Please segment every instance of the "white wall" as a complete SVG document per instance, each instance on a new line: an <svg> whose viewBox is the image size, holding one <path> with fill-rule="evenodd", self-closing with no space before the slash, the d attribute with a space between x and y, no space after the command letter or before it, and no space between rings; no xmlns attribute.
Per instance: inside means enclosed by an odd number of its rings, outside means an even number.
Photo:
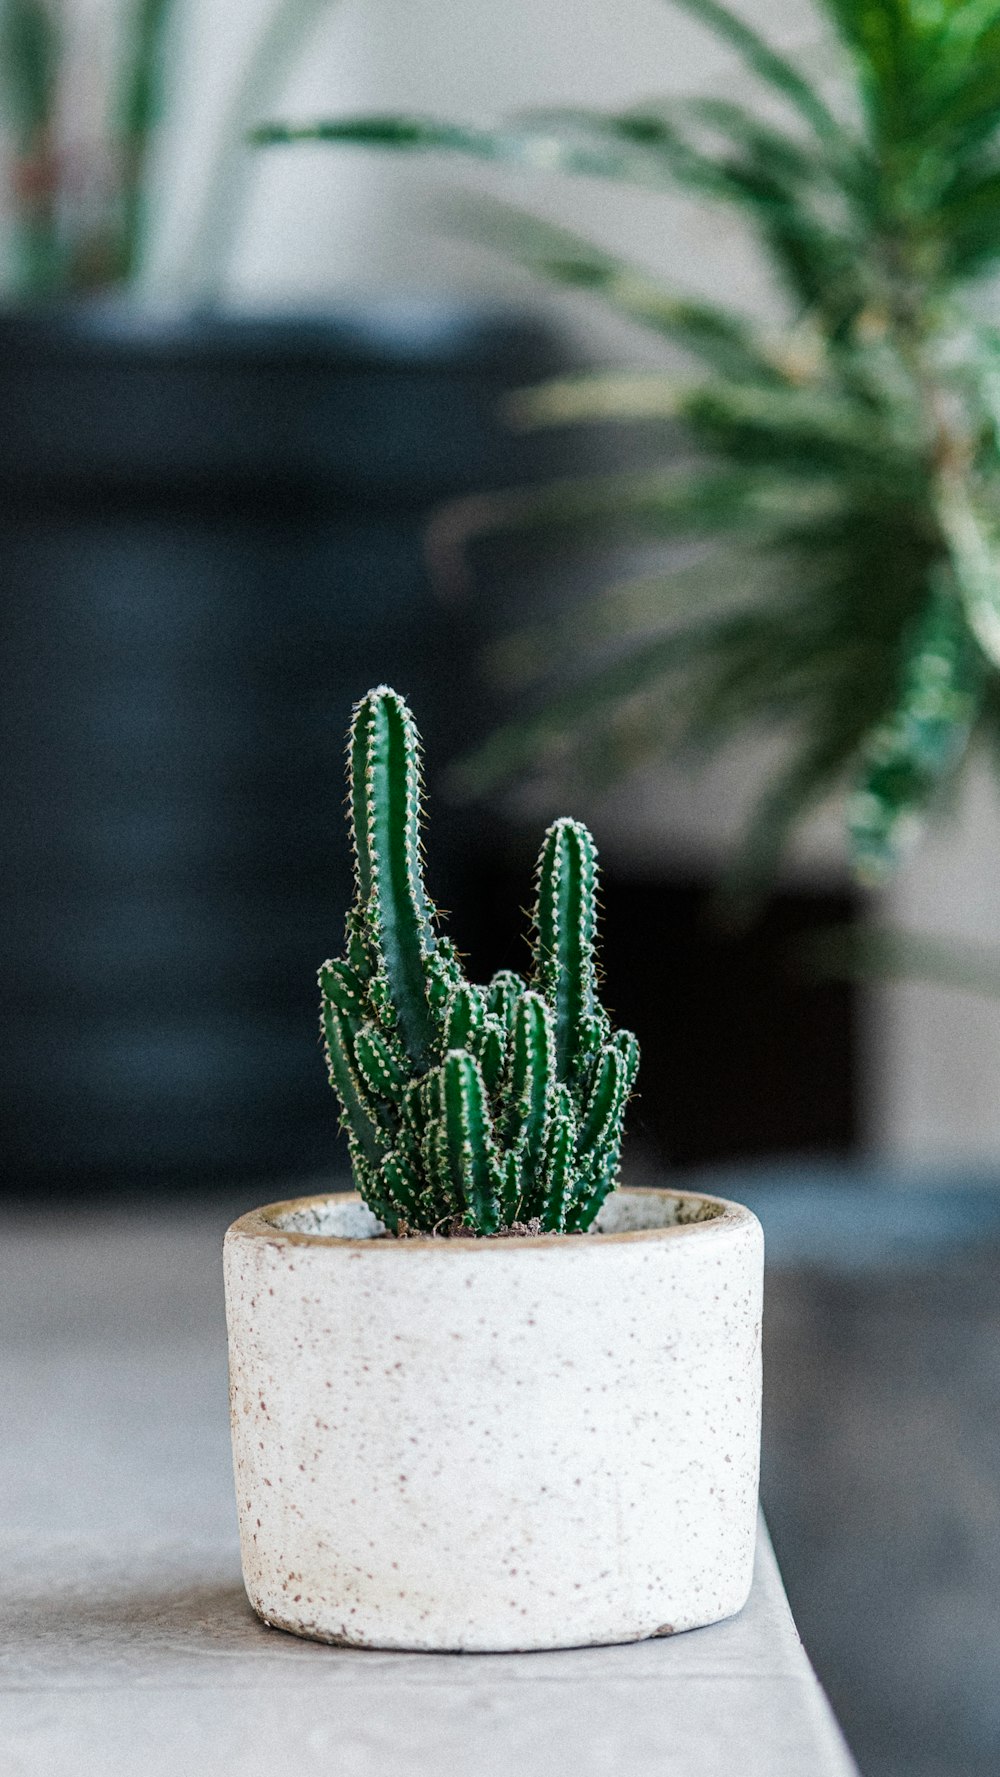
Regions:
<svg viewBox="0 0 1000 1777"><path fill-rule="evenodd" d="M925 984L909 983L878 992L874 1009L875 1025L873 1129L891 1152L906 1160L933 1165L934 1160L992 1166L1000 1159L1000 999ZM954 814L940 821L901 874L889 898L884 917L906 932L959 940L1000 954L1000 786L992 766L980 759L971 771Z"/></svg>
<svg viewBox="0 0 1000 1777"><path fill-rule="evenodd" d="M448 191L484 189L535 205L540 212L585 229L694 288L736 287L756 307L768 299L751 259L735 249L731 220L680 198L622 191L604 183L510 176L456 162L395 161L348 150L303 146L242 158L253 169L248 208L227 206L212 237L226 236L225 288L232 297L250 301L323 301L334 291L402 287L496 290L527 287L501 260L448 239L440 214ZM248 111L302 118L351 109L407 110L482 119L522 106L557 103L624 105L657 93L732 88L737 64L711 37L663 0L516 0L495 8L465 0L343 0L340 5L297 0L312 25L291 74L276 91L259 92ZM202 273L189 259L220 129L271 13L266 0L187 0L177 30L179 73L163 169L163 203L152 268L156 280L182 284ZM813 27L799 0L755 0L755 10L778 40L813 41Z"/></svg>

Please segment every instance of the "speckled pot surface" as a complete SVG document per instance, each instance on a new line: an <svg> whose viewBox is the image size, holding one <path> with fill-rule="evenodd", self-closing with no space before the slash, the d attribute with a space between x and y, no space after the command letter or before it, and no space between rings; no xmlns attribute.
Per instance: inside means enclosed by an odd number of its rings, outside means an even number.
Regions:
<svg viewBox="0 0 1000 1777"><path fill-rule="evenodd" d="M302 1199L257 1210L235 1222L224 1243L234 1458L244 1577L252 1607L271 1625L339 1644L417 1650L509 1651L635 1640L706 1625L739 1611L749 1592L754 1545L759 1451L763 1236L754 1215L740 1205L664 1190L618 1190L604 1207L594 1234L501 1240L392 1240L355 1196Z"/></svg>

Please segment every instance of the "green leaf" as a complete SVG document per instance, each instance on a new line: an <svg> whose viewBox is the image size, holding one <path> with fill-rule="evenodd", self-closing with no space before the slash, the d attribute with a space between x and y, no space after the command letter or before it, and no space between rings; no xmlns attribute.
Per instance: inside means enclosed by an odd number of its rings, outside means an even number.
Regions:
<svg viewBox="0 0 1000 1777"><path fill-rule="evenodd" d="M866 741L860 777L848 803L848 824L856 870L862 882L875 887L888 879L919 834L931 802L963 760L979 705L980 660L959 601L947 584L930 601L908 643L902 667L899 700Z"/></svg>
<svg viewBox="0 0 1000 1777"><path fill-rule="evenodd" d="M529 167L539 171L663 184L666 171L648 154L606 140L513 119L496 128L456 124L427 117L368 115L314 120L299 124L263 123L250 132L251 145L260 147L283 146L310 141L394 151L451 153L486 161Z"/></svg>
<svg viewBox="0 0 1000 1777"><path fill-rule="evenodd" d="M995 667L1000 667L1000 554L995 539L989 535L974 506L961 476L945 473L938 478L937 511L946 540L953 573L969 626L987 657Z"/></svg>
<svg viewBox="0 0 1000 1777"><path fill-rule="evenodd" d="M739 315L705 301L675 296L647 272L614 256L571 231L479 193L473 201L461 201L452 209L462 236L485 244L556 284L593 292L608 306L733 377L757 378L769 383L784 381L782 363L758 342L752 325Z"/></svg>
<svg viewBox="0 0 1000 1777"><path fill-rule="evenodd" d="M858 471L908 466L906 440L895 438L862 404L813 389L766 389L714 379L693 385L656 373L589 373L556 379L518 395L510 406L515 422L524 429L601 420L624 422L683 419L718 443L757 439L770 447L772 460L781 460L786 469L803 469L813 475L822 464L848 463Z"/></svg>
<svg viewBox="0 0 1000 1777"><path fill-rule="evenodd" d="M709 28L713 35L730 45L754 74L792 105L821 138L839 145L845 140L843 128L826 104L798 67L778 52L751 26L716 0L671 0L671 4L678 6Z"/></svg>

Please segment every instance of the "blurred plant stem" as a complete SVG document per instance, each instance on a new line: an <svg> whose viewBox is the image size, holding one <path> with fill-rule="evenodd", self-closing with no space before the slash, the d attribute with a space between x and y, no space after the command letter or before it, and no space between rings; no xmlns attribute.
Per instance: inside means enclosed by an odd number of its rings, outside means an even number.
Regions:
<svg viewBox="0 0 1000 1777"><path fill-rule="evenodd" d="M4 0L0 12L0 90L9 122L14 158L12 177L15 226L16 284L29 296L44 296L58 286L61 268L57 226L56 201L58 177L54 136L54 117L59 49L56 27L43 0Z"/></svg>
<svg viewBox="0 0 1000 1777"><path fill-rule="evenodd" d="M151 175L157 134L170 101L171 49L178 16L175 0L129 0L120 23L121 38L103 135L67 146L61 138L62 109L72 76L68 11L55 0L0 0L0 119L5 123L13 155L8 173L13 213L13 250L5 281L11 295L25 302L112 289L141 290L152 223ZM176 281L201 296L218 294L245 203L245 186L252 163L246 136L259 111L276 100L318 17L334 0L275 0L256 36L217 131L200 224L186 265Z"/></svg>
<svg viewBox="0 0 1000 1777"><path fill-rule="evenodd" d="M954 938L883 929L863 928L834 928L811 936L796 946L796 956L814 977L841 979L848 978L870 983L909 982L976 994L989 999L1000 998L1000 949Z"/></svg>

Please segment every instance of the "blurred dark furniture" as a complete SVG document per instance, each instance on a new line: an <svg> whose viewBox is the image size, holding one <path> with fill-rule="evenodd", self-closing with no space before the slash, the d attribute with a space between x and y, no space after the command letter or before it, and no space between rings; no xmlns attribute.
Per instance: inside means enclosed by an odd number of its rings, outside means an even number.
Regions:
<svg viewBox="0 0 1000 1777"><path fill-rule="evenodd" d="M14 1193L67 1184L76 1192L145 1180L181 1185L237 1175L304 1174L328 1164L337 1124L315 1041L314 970L340 942L349 864L342 816L344 735L353 698L383 678L412 697L435 765L476 737L484 721L462 609L447 609L428 583L421 543L428 511L453 496L553 472L556 443L512 439L497 412L503 391L565 366L564 350L541 325L498 314L413 304L303 321L206 318L171 322L90 309L0 317L0 515L2 854L0 965L2 1120L0 1175ZM466 811L435 834L435 886L447 905L457 899L480 816Z"/></svg>
<svg viewBox="0 0 1000 1777"><path fill-rule="evenodd" d="M810 934L848 926L858 915L858 899L849 887L802 885L778 888L751 922L734 926L723 919L711 883L689 877L655 877L630 871L623 859L605 858L601 874L603 996L619 1023L636 1031L643 1049L639 1093L629 1112L627 1154L630 1166L697 1166L775 1156L847 1154L858 1141L859 1012L857 993L848 981L819 978L806 950ZM529 906L536 835L517 834L503 850L483 847L475 859L475 892L456 910L451 929L474 962L478 979L503 966L523 970L529 962L523 907Z"/></svg>
<svg viewBox="0 0 1000 1777"><path fill-rule="evenodd" d="M0 317L0 605L4 621L0 662L0 1187L12 1194L202 1187L211 1180L298 1180L345 1163L316 1036L315 969L340 943L350 875L343 811L343 741L353 698L382 679L411 696L425 738L432 779L503 713L479 666L483 643L601 584L580 554L495 544L475 567L475 597L448 601L428 581L423 542L428 513L453 497L616 462L621 436L511 435L500 415L503 392L568 366L568 349L538 322L451 306L409 304L306 320L138 318L97 308ZM632 1153L687 1164L779 1151L846 1150L854 1139L854 1005L846 987L803 982L788 955L799 932L850 917L846 896L782 895L754 930L729 937L707 919L705 884L634 880L610 868L605 877L608 1000L644 1042L643 1098L632 1114ZM434 799L429 886L478 975L526 961L522 935L538 833L498 835L497 816Z"/></svg>

